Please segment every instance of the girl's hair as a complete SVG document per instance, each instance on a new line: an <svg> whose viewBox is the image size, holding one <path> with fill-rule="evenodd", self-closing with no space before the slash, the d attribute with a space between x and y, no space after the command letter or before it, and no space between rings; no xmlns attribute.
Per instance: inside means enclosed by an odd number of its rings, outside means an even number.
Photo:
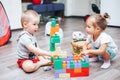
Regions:
<svg viewBox="0 0 120 80"><path fill-rule="evenodd" d="M103 16L99 14L96 14L92 16L95 20L96 21L94 21L96 25L97 25L103 30L105 30L107 26L107 24L108 24L106 19L111 17L107 14L109 13L104 13L104 15Z"/></svg>

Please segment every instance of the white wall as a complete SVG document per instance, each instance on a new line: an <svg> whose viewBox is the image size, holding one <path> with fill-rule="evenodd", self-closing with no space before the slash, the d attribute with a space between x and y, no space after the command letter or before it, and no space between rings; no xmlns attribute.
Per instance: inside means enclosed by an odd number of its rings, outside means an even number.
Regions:
<svg viewBox="0 0 120 80"><path fill-rule="evenodd" d="M120 17L120 8L119 10L120 6L120 0L101 0L101 14L104 14L106 12L110 15L111 19L108 19L109 25L116 26L120 26L120 19L119 21Z"/></svg>
<svg viewBox="0 0 120 80"><path fill-rule="evenodd" d="M21 0L0 0L2 3L6 11L7 15L8 16L11 27L12 30L15 29L21 28L21 24L20 21L22 11L21 4Z"/></svg>
<svg viewBox="0 0 120 80"><path fill-rule="evenodd" d="M90 7L91 9L89 0L66 0L65 5L65 16L84 16L88 14L90 14Z"/></svg>
<svg viewBox="0 0 120 80"><path fill-rule="evenodd" d="M88 14L91 15L91 14L95 14L92 10L91 4L93 3L97 5L99 8L100 6L100 0L58 0L54 2L60 3L64 3L65 5L65 13L64 11L65 16L84 16Z"/></svg>
<svg viewBox="0 0 120 80"><path fill-rule="evenodd" d="M102 0L90 0L90 8L91 6L90 11L91 16L92 15L97 13L93 12L92 8L92 4L96 4L100 10L100 1Z"/></svg>

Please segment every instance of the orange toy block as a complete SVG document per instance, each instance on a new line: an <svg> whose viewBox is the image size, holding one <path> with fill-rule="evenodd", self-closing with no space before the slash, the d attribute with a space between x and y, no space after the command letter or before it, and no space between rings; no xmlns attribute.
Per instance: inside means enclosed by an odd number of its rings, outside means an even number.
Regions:
<svg viewBox="0 0 120 80"><path fill-rule="evenodd" d="M56 24L55 28L55 32L59 32L59 24Z"/></svg>
<svg viewBox="0 0 120 80"><path fill-rule="evenodd" d="M53 36L55 33L55 27L51 27L50 34L50 36Z"/></svg>
<svg viewBox="0 0 120 80"><path fill-rule="evenodd" d="M67 65L66 67L66 61L63 61L62 66L63 69L66 69Z"/></svg>
<svg viewBox="0 0 120 80"><path fill-rule="evenodd" d="M74 73L80 73L81 72L81 68L75 68L74 71Z"/></svg>

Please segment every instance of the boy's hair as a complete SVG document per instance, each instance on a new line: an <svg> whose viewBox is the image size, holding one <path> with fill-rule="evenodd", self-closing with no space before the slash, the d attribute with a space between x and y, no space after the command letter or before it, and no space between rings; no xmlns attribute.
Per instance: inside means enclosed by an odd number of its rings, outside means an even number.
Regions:
<svg viewBox="0 0 120 80"><path fill-rule="evenodd" d="M29 21L31 15L32 16L39 16L39 15L36 11L32 10L25 10L22 14L21 19L21 23L23 27L23 22L26 21L26 22Z"/></svg>
<svg viewBox="0 0 120 80"><path fill-rule="evenodd" d="M94 22L93 26L94 25L98 25L102 30L105 30L107 26L107 24L108 24L106 19L111 17L107 14L109 13L104 13L104 15L103 16L99 14L96 14L90 17L94 19L93 23Z"/></svg>

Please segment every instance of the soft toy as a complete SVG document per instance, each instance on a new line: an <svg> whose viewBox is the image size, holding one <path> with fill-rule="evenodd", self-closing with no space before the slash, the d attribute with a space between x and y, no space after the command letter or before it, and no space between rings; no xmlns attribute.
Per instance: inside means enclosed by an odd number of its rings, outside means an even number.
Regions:
<svg viewBox="0 0 120 80"><path fill-rule="evenodd" d="M86 38L85 37L85 35L80 31L76 31L72 33L72 37L74 40L78 40Z"/></svg>

